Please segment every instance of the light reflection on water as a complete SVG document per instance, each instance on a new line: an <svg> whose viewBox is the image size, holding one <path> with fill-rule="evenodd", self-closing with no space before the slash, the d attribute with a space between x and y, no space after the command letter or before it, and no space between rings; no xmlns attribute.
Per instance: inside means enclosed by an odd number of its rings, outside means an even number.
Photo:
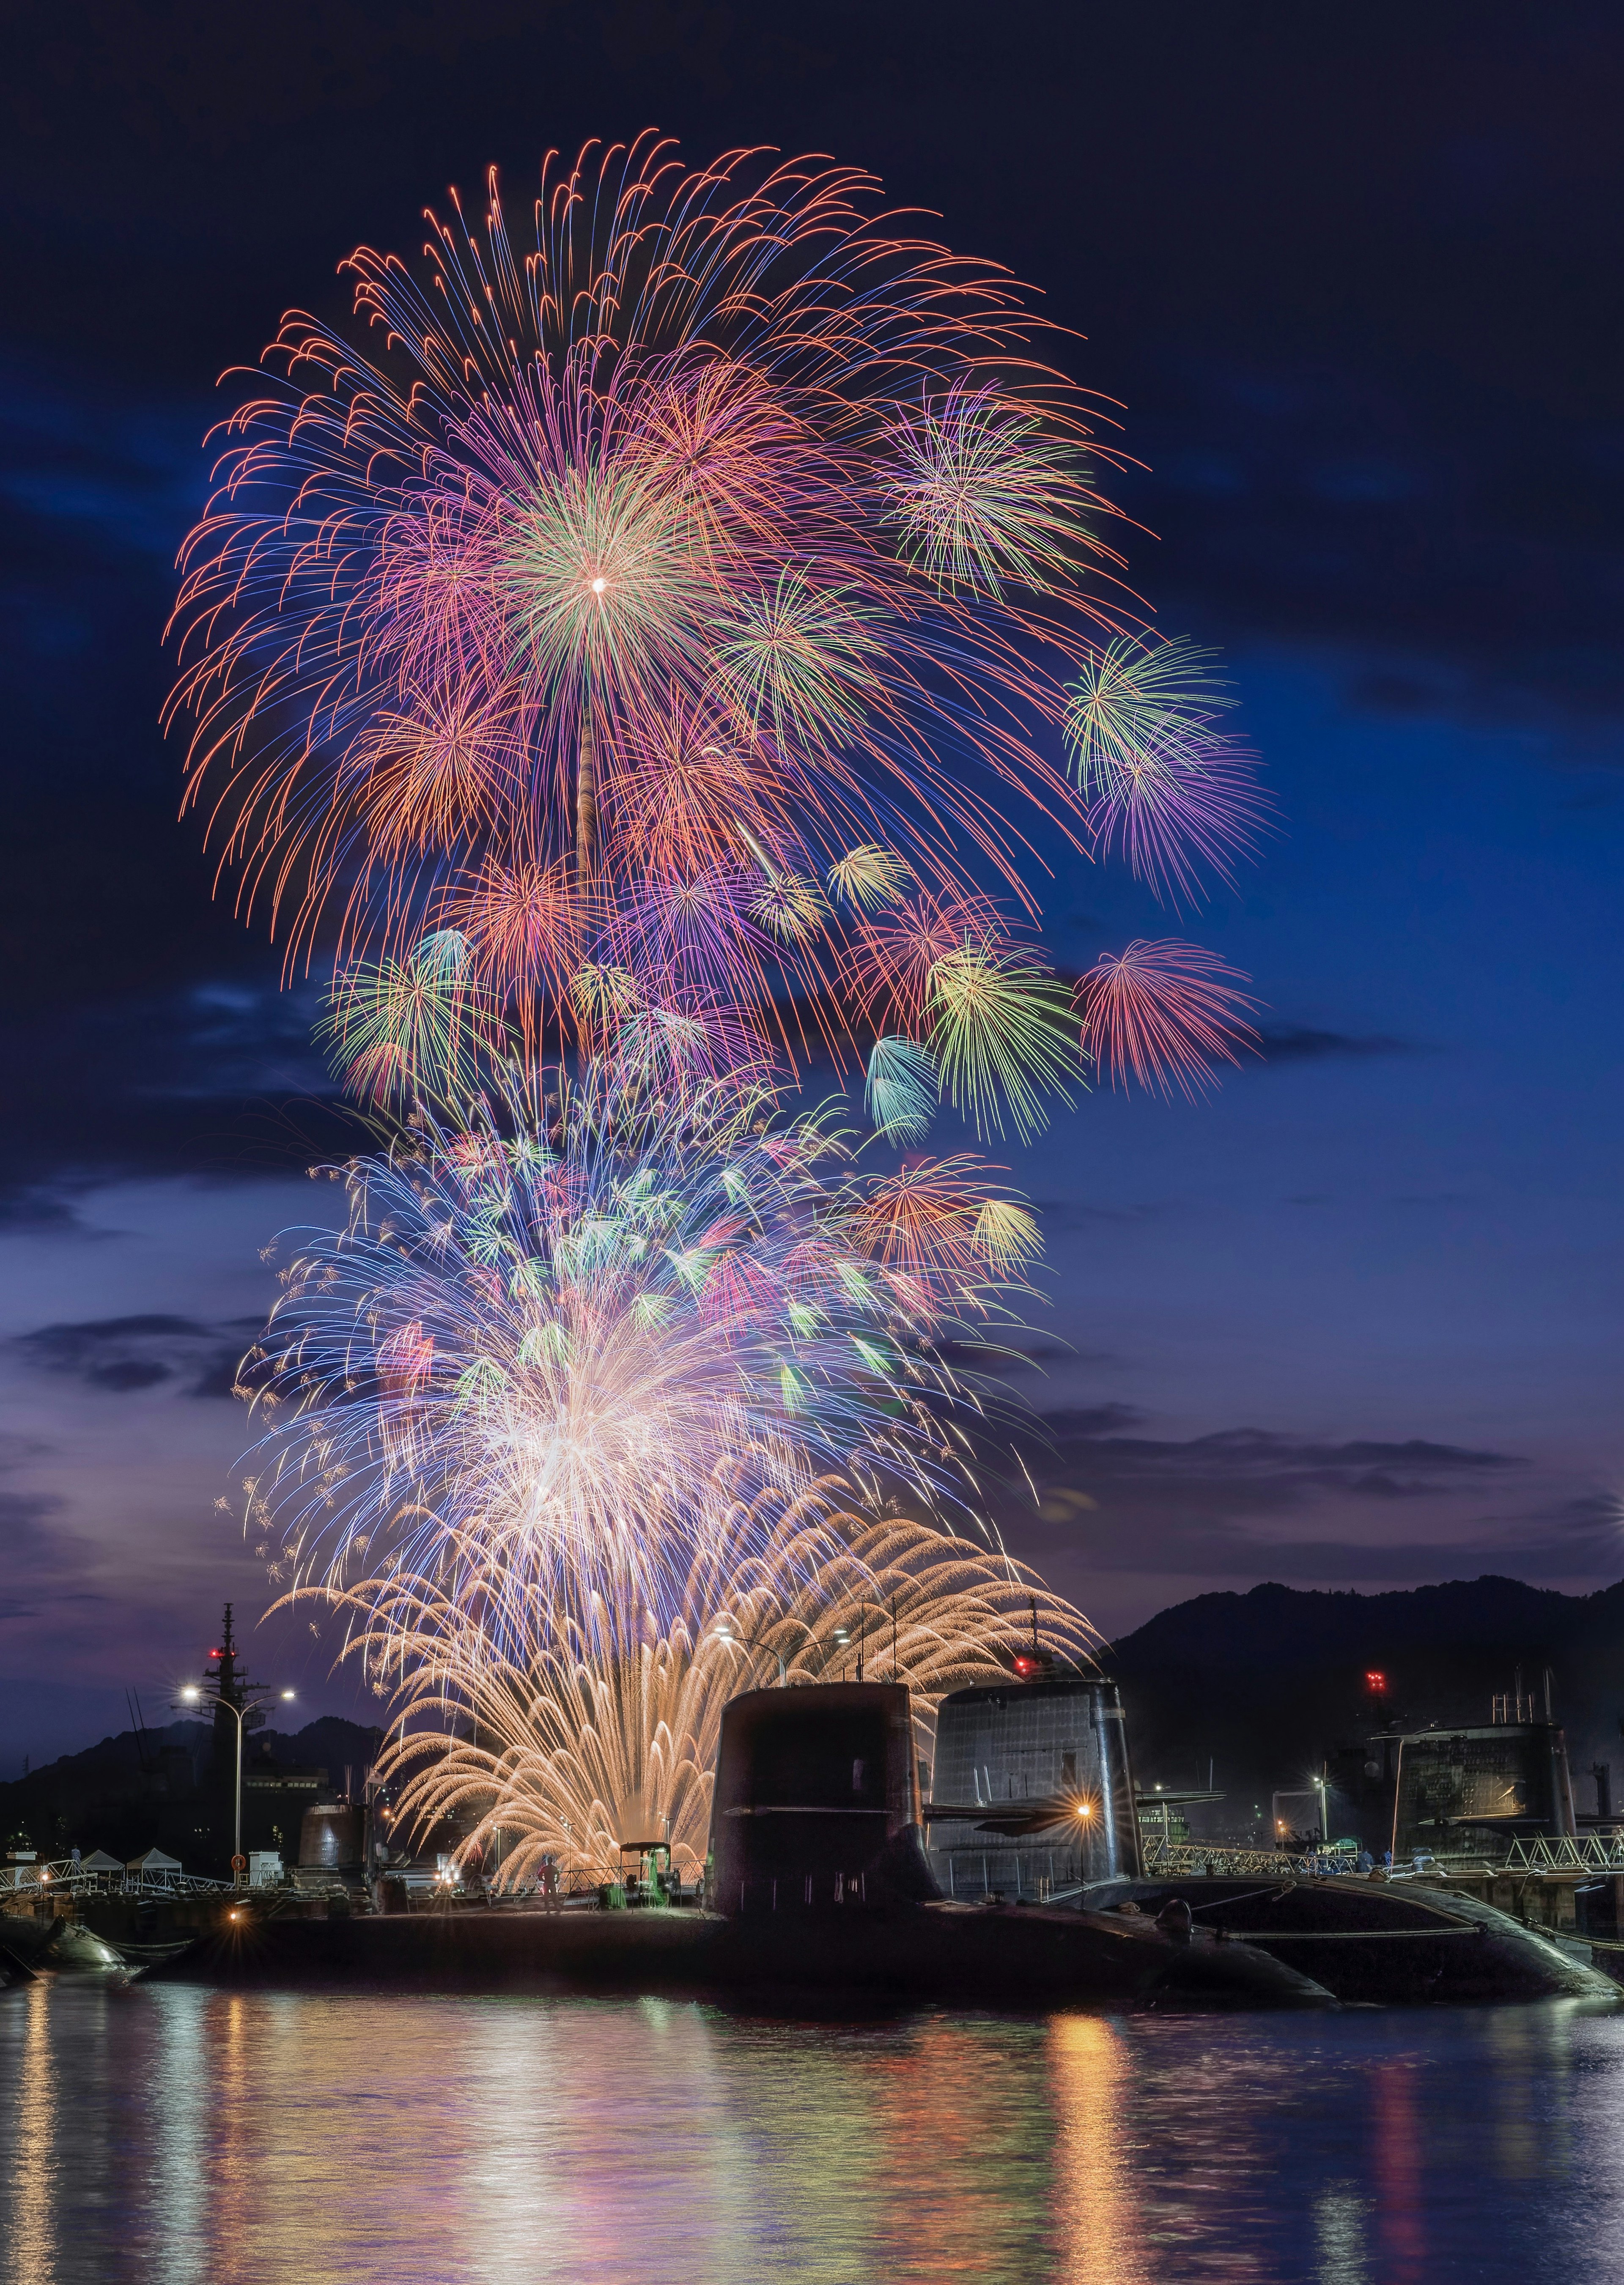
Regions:
<svg viewBox="0 0 1624 2285"><path fill-rule="evenodd" d="M1624 2274L1624 2022L1550 2007L1223 2019L1006 2018L939 2014L816 2023L667 2001L221 1993L175 1985L118 1989L60 1980L0 1997L0 2277L25 2285L123 2278L166 2285L348 2285L649 2277L674 2285L1057 2279L1070 2285L1428 2285L1455 2279L1561 2281Z"/></svg>

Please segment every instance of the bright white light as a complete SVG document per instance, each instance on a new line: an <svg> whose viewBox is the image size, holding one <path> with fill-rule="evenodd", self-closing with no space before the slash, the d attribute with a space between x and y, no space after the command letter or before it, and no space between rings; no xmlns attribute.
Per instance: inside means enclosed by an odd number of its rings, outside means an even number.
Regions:
<svg viewBox="0 0 1624 2285"><path fill-rule="evenodd" d="M601 595L607 589L608 582L606 578L600 576L592 579L591 583L592 592L595 594Z"/></svg>
<svg viewBox="0 0 1624 2285"><path fill-rule="evenodd" d="M291 1688L284 1691L280 1693L283 1700L292 1700L296 1694Z"/></svg>
<svg viewBox="0 0 1624 2285"><path fill-rule="evenodd" d="M187 1685L181 1689L180 1695L184 1700L194 1701L198 1699L200 1692L197 1687L192 1685Z"/></svg>

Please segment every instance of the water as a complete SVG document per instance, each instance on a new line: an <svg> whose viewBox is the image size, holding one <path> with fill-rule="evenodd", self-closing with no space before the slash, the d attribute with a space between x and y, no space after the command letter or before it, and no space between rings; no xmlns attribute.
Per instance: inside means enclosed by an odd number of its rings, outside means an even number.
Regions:
<svg viewBox="0 0 1624 2285"><path fill-rule="evenodd" d="M169 1985L110 1988L62 1980L0 1994L0 2276L22 2285L114 2280L165 2285L400 2285L648 2279L660 2285L1055 2279L1079 2284L1436 2285L1439 2280L1593 2280L1624 2274L1624 2022L1571 2006L1228 2018L997 2017L940 2012L818 2023L663 2000L239 1994Z"/></svg>

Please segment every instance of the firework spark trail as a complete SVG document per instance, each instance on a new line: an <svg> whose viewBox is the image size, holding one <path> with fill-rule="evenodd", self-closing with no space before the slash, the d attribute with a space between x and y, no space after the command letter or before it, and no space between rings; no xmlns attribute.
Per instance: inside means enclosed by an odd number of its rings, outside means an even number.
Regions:
<svg viewBox="0 0 1624 2285"><path fill-rule="evenodd" d="M571 983L582 964L626 968L651 1005L715 1007L785 1041L786 992L834 1037L848 1027L837 982L859 972L862 1020L888 995L883 911L913 891L922 916L977 902L981 922L938 952L961 961L970 940L1004 973L1003 922L970 877L985 871L1032 917L1031 854L1004 813L1019 797L1081 844L1118 845L1157 882L1228 860L1243 789L1220 757L1206 693L1200 773L1165 726L1189 694L1154 663L1172 653L1101 642L1142 615L1116 579L1091 468L1107 460L1078 389L1032 354L1050 329L1004 271L961 258L874 209L875 184L852 169L740 151L693 175L651 134L544 176L533 250L515 249L493 183L482 217L435 219L421 267L361 249L351 259L360 342L294 315L268 354L279 379L229 420L215 499L188 544L176 619L183 664L170 712L192 718L188 784L247 907L265 901L294 960L308 958L324 909L334 908L340 959L406 962L420 933L452 929L532 1049L548 1021L579 1012ZM988 1126L1026 1035L1007 1005L997 1036L948 1041L943 1069ZM929 976L892 994L878 1030L920 1034L956 995ZM1157 793L1143 797L1121 741L1150 726ZM1050 757L1069 721L1079 790Z"/></svg>
<svg viewBox="0 0 1624 2285"><path fill-rule="evenodd" d="M865 1662L871 1676L900 1679L913 1691L918 1752L931 1757L936 1708L945 1692L1001 1669L1033 1639L1060 1661L1087 1663L1100 1639L1081 1615L1019 1566L907 1517L865 1518L840 1509L838 1485L818 1484L781 1512L766 1533L716 1543L690 1575L680 1608L662 1623L629 1597L594 1607L590 1626L548 1612L535 1615L528 1637L499 1638L485 1620L485 1605L511 1603L505 1582L469 1570L459 1595L408 1576L359 1583L344 1599L351 1629L346 1651L396 1707L380 1773L395 1788L396 1828L419 1833L447 1818L462 1826L461 1859L490 1861L498 1831L504 1885L533 1881L545 1856L570 1870L611 1869L621 1842L669 1838L677 1866L690 1876L704 1860L721 1708L747 1688L837 1678Z"/></svg>
<svg viewBox="0 0 1624 2285"><path fill-rule="evenodd" d="M1168 1097L1176 1090L1189 1101L1214 1081L1214 1062L1239 1063L1238 1048L1258 1052L1258 1034L1248 1018L1257 1003L1235 987L1248 979L1204 948L1177 941L1134 941L1119 956L1103 955L1079 985L1085 1050L1111 1085L1126 1088L1131 1081Z"/></svg>
<svg viewBox="0 0 1624 2285"><path fill-rule="evenodd" d="M1266 814L1250 755L1220 730L1220 718L1236 703L1213 669L1216 654L1181 639L1153 645L1131 637L1118 637L1090 661L1072 688L1064 734L1097 848L1122 854L1134 875L1174 907L1196 899L1200 864L1228 882L1236 859L1253 846Z"/></svg>
<svg viewBox="0 0 1624 2285"><path fill-rule="evenodd" d="M406 961L356 964L342 975L316 1029L317 1039L326 1043L356 1095L383 1109L404 1106L431 1077L439 1091L459 1092L476 1079L503 1040L495 1008L469 970L467 939L455 930L443 930L420 940Z"/></svg>
<svg viewBox="0 0 1624 2285"><path fill-rule="evenodd" d="M343 1169L350 1210L343 1230L303 1234L261 1353L246 1367L263 1433L252 1517L283 1539L285 1576L339 1590L361 1569L435 1576L476 1551L510 1582L517 1629L528 1598L580 1613L609 1590L661 1614L680 1607L686 1580L714 1543L739 1544L737 1519L796 1497L833 1470L877 1500L900 1484L928 1504L962 1488L945 1419L975 1397L933 1358L938 1338L998 1313L1036 1250L1035 1224L966 1156L876 1178L856 1171L838 1135L814 1118L776 1127L772 1091L732 1077L671 1089L669 1067L603 1062L572 1080L553 1071L551 1097L493 1103L454 1129L423 1111L396 1147Z"/></svg>
<svg viewBox="0 0 1624 2285"><path fill-rule="evenodd" d="M922 672L1020 696L1029 679L1008 636L1024 616L958 612L868 537L865 509L901 479L884 422L900 377L1008 353L1036 331L1003 280L920 242L889 238L860 211L872 185L850 171L782 167L739 196L746 153L686 180L648 138L623 158L625 186L608 224L583 170L558 185L521 280L494 191L482 232L435 224L435 287L364 249L353 260L360 313L387 327L398 357L376 368L307 320L293 319L274 352L320 382L244 408L215 512L196 535L181 614L204 638L182 688L200 709L200 752L238 750L245 705L268 713L269 750L236 789L256 816L238 850L305 836L320 847L314 894L325 895L346 837L373 837L365 771L341 833L323 822L326 759L314 752L367 721L385 693L486 687L544 722L537 790L562 812L528 821L563 830L584 724L615 775L626 736L660 725L674 688L752 742L752 781L798 800L820 778L831 816L873 797L828 744L875 714L869 758L914 794L914 773L935 773L931 806L956 804L916 726ZM1075 465L1087 434L1073 392L1024 358L1025 427L1047 423L1049 463L1031 514L1069 519L1074 552L1104 560L1082 521L1101 510ZM986 441L980 457L1012 541L1022 535L1021 464ZM1003 775L1032 764L1013 728L977 734ZM432 739L443 773L485 774L476 747ZM253 508L264 486L294 495L293 520ZM985 806L961 814L977 836L997 837ZM278 750L275 709L298 719ZM757 797L756 824L770 830L774 803Z"/></svg>

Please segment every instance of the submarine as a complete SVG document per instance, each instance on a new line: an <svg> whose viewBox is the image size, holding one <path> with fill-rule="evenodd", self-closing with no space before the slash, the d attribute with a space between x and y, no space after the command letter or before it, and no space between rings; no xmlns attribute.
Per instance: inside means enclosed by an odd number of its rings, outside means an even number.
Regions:
<svg viewBox="0 0 1624 2285"><path fill-rule="evenodd" d="M315 1920L251 1913L148 1970L146 1978L270 1987L296 1983L455 1991L662 1991L723 1997L793 1993L804 2000L1146 2009L1332 2007L1338 2003L1314 1979L1256 1947L1202 1928L1177 1905L1161 1916L967 1901L945 1895L926 1857L911 1693L902 1683L843 1682L745 1692L723 1709L710 1826L711 1874L705 1910L556 1912L502 1906Z"/></svg>
<svg viewBox="0 0 1624 2285"><path fill-rule="evenodd" d="M925 1806L931 1866L950 1894L1028 1889L1087 1913L1165 1921L1188 1914L1192 1926L1270 1953L1348 2004L1409 2005L1568 1998L1614 2008L1620 2001L1619 1983L1548 1933L1454 1887L1337 1874L1303 1877L1283 1858L1280 1870L1237 1877L1145 1865L1137 1807L1152 1798L1136 1789L1117 1685L1076 1671L1058 1671L1035 1647L1010 1676L947 1695L938 1709L934 1800ZM1419 1739L1424 1746L1448 1752L1452 1739ZM1433 1764L1416 1754L1412 1763L1430 1773Z"/></svg>
<svg viewBox="0 0 1624 2285"><path fill-rule="evenodd" d="M741 1692L723 1709L711 1803L710 1878L703 1909L547 1912L498 1898L482 1906L315 1920L244 1912L147 1977L267 1985L312 1982L379 1989L683 1991L697 1996L796 1995L800 2002L1142 2009L1330 2008L1344 2004L1572 1997L1617 2005L1619 1988L1505 1914L1474 1901L1335 1878L1170 1876L1142 1865L1125 1727L1114 1684L1042 1670L953 1694L938 1709L936 1798L923 1800L911 1693L900 1681L812 1683ZM955 1875L1011 1847L1048 1849L1048 1833L1059 1832L1069 1879L1037 1896L970 1888Z"/></svg>
<svg viewBox="0 0 1624 2285"><path fill-rule="evenodd" d="M1179 1906L1157 1917L957 1899L944 1893L926 1854L911 1693L902 1683L844 1682L743 1692L724 1708L712 1806L712 1907L723 1925L712 1955L728 1982L869 1991L970 2005L988 2003L1306 2007L1336 2004L1316 1981L1257 1949L1197 1928Z"/></svg>

